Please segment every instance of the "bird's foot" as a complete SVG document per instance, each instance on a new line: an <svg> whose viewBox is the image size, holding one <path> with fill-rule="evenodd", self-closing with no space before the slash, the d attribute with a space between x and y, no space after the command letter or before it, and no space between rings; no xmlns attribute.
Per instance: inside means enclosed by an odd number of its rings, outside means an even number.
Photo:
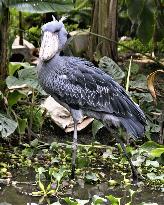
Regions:
<svg viewBox="0 0 164 205"><path fill-rule="evenodd" d="M132 182L134 185L138 185L143 179L144 181L144 178L141 174L136 171L134 172L132 172Z"/></svg>
<svg viewBox="0 0 164 205"><path fill-rule="evenodd" d="M137 185L138 183L138 172L134 169L132 169L132 180L134 185Z"/></svg>
<svg viewBox="0 0 164 205"><path fill-rule="evenodd" d="M72 165L71 175L70 178L73 179L75 178L75 165Z"/></svg>
<svg viewBox="0 0 164 205"><path fill-rule="evenodd" d="M132 174L132 184L136 186L138 186L140 183L141 182L145 179L144 178L142 175L138 174L137 176L133 176Z"/></svg>
<svg viewBox="0 0 164 205"><path fill-rule="evenodd" d="M132 181L133 185L137 185L138 183L138 176L136 175L135 177L133 174L132 179Z"/></svg>

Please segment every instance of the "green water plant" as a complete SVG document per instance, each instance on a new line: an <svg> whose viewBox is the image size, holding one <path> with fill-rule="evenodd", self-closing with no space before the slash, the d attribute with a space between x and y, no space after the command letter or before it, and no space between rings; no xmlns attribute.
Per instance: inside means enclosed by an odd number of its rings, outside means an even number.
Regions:
<svg viewBox="0 0 164 205"><path fill-rule="evenodd" d="M43 168L45 167L40 167L36 169L37 175L36 175L38 187L41 190L39 191L31 193L35 196L43 196L45 197L53 195L57 195L62 181L62 179L66 174L67 171L61 167L57 172L57 170L53 168L49 168L48 173L48 175L50 179L48 182L48 184L43 182L42 179L43 175L45 178L45 173L48 171Z"/></svg>

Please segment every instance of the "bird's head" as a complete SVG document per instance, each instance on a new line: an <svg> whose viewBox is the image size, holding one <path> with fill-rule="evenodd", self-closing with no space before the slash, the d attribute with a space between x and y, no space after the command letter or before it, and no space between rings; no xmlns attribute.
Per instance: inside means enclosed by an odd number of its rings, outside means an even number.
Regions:
<svg viewBox="0 0 164 205"><path fill-rule="evenodd" d="M66 18L62 18L62 19L58 21L53 16L53 21L47 23L42 26L42 38L40 50L39 55L40 60L44 61L48 61L49 60L56 55L56 53L60 52L60 51L64 46L67 40L67 36L68 34L64 26L63 21Z"/></svg>

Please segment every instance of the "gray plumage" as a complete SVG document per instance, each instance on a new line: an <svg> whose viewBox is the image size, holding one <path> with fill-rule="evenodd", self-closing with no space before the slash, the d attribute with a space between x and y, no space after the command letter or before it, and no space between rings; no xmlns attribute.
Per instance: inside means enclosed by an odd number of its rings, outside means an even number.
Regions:
<svg viewBox="0 0 164 205"><path fill-rule="evenodd" d="M94 66L92 63L81 58L64 56L60 56L60 52L64 46L67 40L67 33L62 22L55 20L46 24L42 27L43 35L39 56L40 60L38 67L38 75L39 81L44 90L49 94L57 101L65 107L71 112L74 122L73 148L72 163L72 177L74 177L77 145L77 122L84 116L90 116L102 121L109 131L112 124L116 127L123 127L131 135L135 138L143 137L144 133L146 121L143 113L139 106L132 101L126 93L124 89L107 74L100 69ZM115 136L116 140L120 143L123 150L130 164L134 182L137 182L137 173L131 161L126 152L124 145L121 140L121 139Z"/></svg>
<svg viewBox="0 0 164 205"><path fill-rule="evenodd" d="M39 80L44 90L62 104L68 109L81 110L82 115L86 115L100 120L107 126L112 123L116 126L121 126L125 128L127 132L135 137L135 138L142 137L144 133L145 117L142 111L137 104L132 101L126 93L124 89L117 83L107 74L98 68L94 67L92 63L80 58L74 57L60 56L58 55L53 58L47 62L42 62L40 66L39 73Z"/></svg>

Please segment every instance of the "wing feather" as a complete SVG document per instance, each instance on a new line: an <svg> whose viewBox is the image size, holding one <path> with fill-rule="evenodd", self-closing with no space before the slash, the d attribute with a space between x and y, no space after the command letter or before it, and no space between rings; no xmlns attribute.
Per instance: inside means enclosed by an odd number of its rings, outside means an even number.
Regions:
<svg viewBox="0 0 164 205"><path fill-rule="evenodd" d="M99 68L95 67L92 63L87 61L80 58L62 56L62 64L57 65L55 66L60 66L58 75L56 75L56 68L53 74L53 68L54 64L53 62L48 64L51 75L51 80L54 84L47 88L49 93L53 95L57 95L60 100L68 105L73 108L76 109L88 110L96 112L102 112L115 115L119 117L128 117L132 118L133 117L138 119L142 122L145 122L145 118L143 113L139 107L129 98L124 89L107 74Z"/></svg>

